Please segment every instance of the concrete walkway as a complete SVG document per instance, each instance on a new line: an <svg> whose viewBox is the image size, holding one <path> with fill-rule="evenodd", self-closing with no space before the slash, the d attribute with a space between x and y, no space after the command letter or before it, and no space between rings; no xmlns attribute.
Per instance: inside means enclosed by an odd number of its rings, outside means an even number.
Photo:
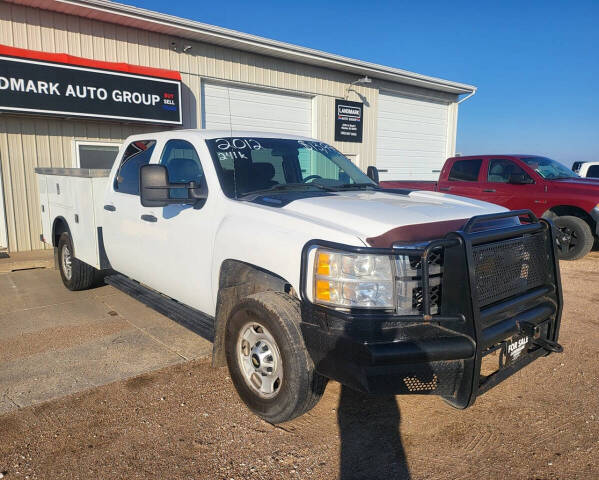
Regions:
<svg viewBox="0 0 599 480"><path fill-rule="evenodd" d="M13 271L24 270L36 268L54 268L54 264L53 249L48 249L44 250L37 250L31 251L10 253L6 251L0 251L0 273L9 273Z"/></svg>
<svg viewBox="0 0 599 480"><path fill-rule="evenodd" d="M82 292L71 292L63 286L58 271L51 269L33 269L0 273L0 414L22 407L45 401L210 354L211 343L113 288L105 286Z"/></svg>

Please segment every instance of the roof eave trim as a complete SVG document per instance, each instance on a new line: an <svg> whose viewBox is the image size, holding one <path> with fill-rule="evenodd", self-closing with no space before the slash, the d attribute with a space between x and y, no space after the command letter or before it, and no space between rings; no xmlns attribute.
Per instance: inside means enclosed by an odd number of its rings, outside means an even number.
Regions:
<svg viewBox="0 0 599 480"><path fill-rule="evenodd" d="M184 32L199 34L207 38L203 40L210 44L210 37L220 40L219 44L242 50L254 51L256 47L270 52L272 56L359 74L368 75L374 78L417 86L458 95L477 91L475 86L451 81L363 61L261 37L145 9L105 0L39 0L35 2L38 7L56 11L56 3L84 9L81 13L93 11L102 11L108 14L140 20L153 24L158 24L179 30L181 38L188 38ZM25 0L8 0L16 3L29 4ZM78 12L70 11L77 16Z"/></svg>

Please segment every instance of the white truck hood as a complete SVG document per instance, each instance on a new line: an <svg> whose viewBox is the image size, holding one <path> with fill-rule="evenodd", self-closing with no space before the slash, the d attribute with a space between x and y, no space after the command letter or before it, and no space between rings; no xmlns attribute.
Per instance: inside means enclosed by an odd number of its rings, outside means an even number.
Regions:
<svg viewBox="0 0 599 480"><path fill-rule="evenodd" d="M411 225L467 219L472 216L507 211L503 207L473 199L426 191L415 191L406 195L376 191L346 191L324 196L318 196L297 199L284 206L283 210L323 224L337 225L345 230L353 230L357 236L364 241L370 237L376 237L396 228Z"/></svg>

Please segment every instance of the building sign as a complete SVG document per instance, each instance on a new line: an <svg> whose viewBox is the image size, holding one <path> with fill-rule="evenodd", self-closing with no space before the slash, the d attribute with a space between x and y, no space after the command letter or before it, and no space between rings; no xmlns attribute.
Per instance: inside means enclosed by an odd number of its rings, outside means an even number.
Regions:
<svg viewBox="0 0 599 480"><path fill-rule="evenodd" d="M354 142L361 143L363 132L363 105L362 103L336 99L335 102L335 141Z"/></svg>
<svg viewBox="0 0 599 480"><path fill-rule="evenodd" d="M100 118L136 122L180 125L182 121L180 76L178 72L107 62L100 62L62 54L51 54L0 46L0 110L73 117Z"/></svg>

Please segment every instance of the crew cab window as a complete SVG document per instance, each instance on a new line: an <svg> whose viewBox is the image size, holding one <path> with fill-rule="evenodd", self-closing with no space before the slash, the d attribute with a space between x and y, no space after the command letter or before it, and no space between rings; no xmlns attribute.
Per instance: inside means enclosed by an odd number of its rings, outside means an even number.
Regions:
<svg viewBox="0 0 599 480"><path fill-rule="evenodd" d="M138 140L131 143L126 149L115 177L114 186L114 190L126 194L139 195L139 178L141 166L149 164L156 142L155 140Z"/></svg>
<svg viewBox="0 0 599 480"><path fill-rule="evenodd" d="M204 172L198 155L196 150L191 143L184 140L170 140L166 144L162 153L160 163L167 167L169 182L174 183L184 183L195 182L200 186L204 181ZM170 189L170 198L187 198L188 192L184 189L176 188L178 189Z"/></svg>
<svg viewBox="0 0 599 480"><path fill-rule="evenodd" d="M448 180L453 181L459 181L476 182L478 179L479 173L482 163L482 159L476 159L472 160L460 160L455 162L450 171Z"/></svg>
<svg viewBox="0 0 599 480"><path fill-rule="evenodd" d="M524 175L528 178L531 178L523 169L510 160L504 159L491 159L489 164L488 177L488 182L497 183L508 183L511 175Z"/></svg>
<svg viewBox="0 0 599 480"><path fill-rule="evenodd" d="M589 166L586 177L596 178L599 178L599 165Z"/></svg>

